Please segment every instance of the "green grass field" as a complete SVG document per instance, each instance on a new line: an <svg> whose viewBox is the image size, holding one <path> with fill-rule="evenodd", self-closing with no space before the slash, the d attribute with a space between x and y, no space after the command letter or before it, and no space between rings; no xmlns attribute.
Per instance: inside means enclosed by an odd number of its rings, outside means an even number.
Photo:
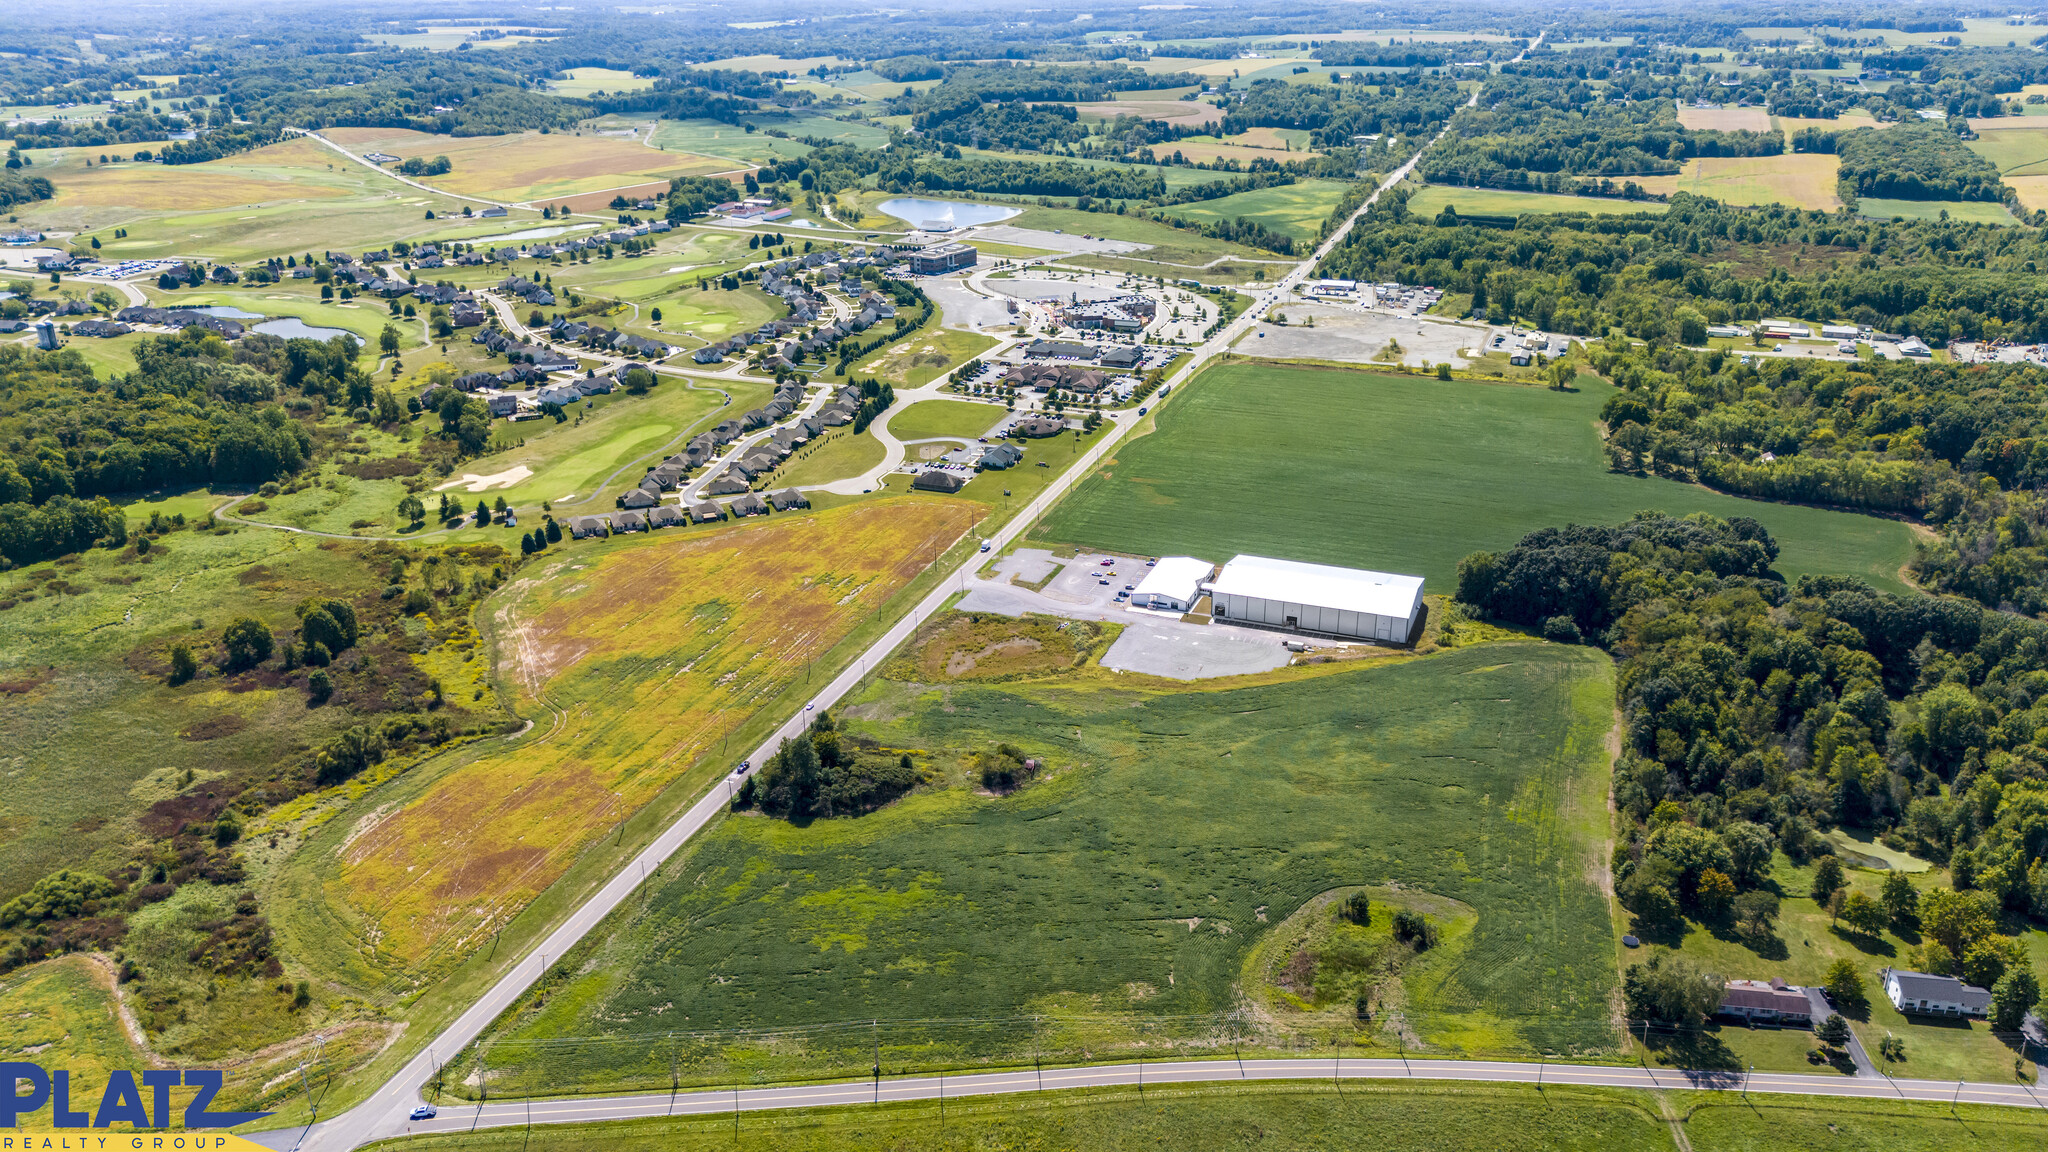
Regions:
<svg viewBox="0 0 2048 1152"><path fill-rule="evenodd" d="M1003 406L950 400L927 400L897 411L890 418L887 429L901 441L943 437L977 438L1008 414Z"/></svg>
<svg viewBox="0 0 2048 1152"><path fill-rule="evenodd" d="M1912 536L1904 524L1854 514L1737 499L1685 484L1608 473L1595 426L1605 384L1574 393L1334 369L1233 363L1210 369L1156 413L1157 430L1123 446L1033 529L1038 538L1146 554L1184 552L1223 562L1241 551L1424 575L1437 592L1452 588L1458 559L1476 550L1501 550L1538 527L1619 521L1642 509L1752 516L1768 526L1783 548L1777 568L1790 578L1809 572L1852 573L1890 590L1903 590L1896 573L1912 556Z"/></svg>
<svg viewBox="0 0 2048 1152"><path fill-rule="evenodd" d="M724 1149L794 1152L861 1147L906 1152L967 1152L975 1150L1087 1149L1091 1152L1206 1152L1239 1147L1315 1148L1364 1147L1390 1152L1653 1152L1844 1152L1856 1148L1892 1152L2003 1152L2048 1141L2048 1120L2031 1110L1868 1100L1674 1092L1660 1095L1596 1088L1346 1080L1341 1085L1261 1082L1243 1085L1071 1091L947 1100L943 1115L935 1102L743 1113L736 1129L730 1116L687 1117L548 1127L545 1141L563 1152L660 1152ZM532 1135L517 1127L392 1141L376 1146L382 1152L525 1152Z"/></svg>
<svg viewBox="0 0 2048 1152"><path fill-rule="evenodd" d="M1205 264L1221 256L1274 259L1274 254L1230 242L1205 237L1150 220L1070 209L1029 206L1021 215L1006 222L1019 227L1069 232L1151 245L1150 249L1120 258L1135 264ZM1147 274L1161 274L1155 266Z"/></svg>
<svg viewBox="0 0 2048 1152"><path fill-rule="evenodd" d="M1173 214L1207 222L1246 219L1257 221L1268 229L1302 240L1313 240L1317 238L1326 219L1350 186L1344 182L1327 180L1309 180L1290 185L1278 186L1174 207Z"/></svg>
<svg viewBox="0 0 2048 1152"><path fill-rule="evenodd" d="M1434 218L1447 205L1454 206L1463 215L1511 215L1574 212L1605 214L1661 213L1668 207L1661 202L1517 192L1430 185L1415 192L1407 202L1410 215Z"/></svg>
<svg viewBox="0 0 2048 1152"><path fill-rule="evenodd" d="M1916 220L1937 220L1945 212L1949 219L1966 222L1999 225L2017 225L2017 221L2003 204L1991 202L1933 201L1900 200L1863 197L1858 200L1857 213L1861 216L1878 219L1902 218Z"/></svg>
<svg viewBox="0 0 2048 1152"><path fill-rule="evenodd" d="M1921 942L1918 932L1902 935L1890 929L1873 938L1850 932L1832 922L1825 909L1808 898L1813 868L1794 865L1781 854L1775 857L1772 879L1785 895L1775 935L1762 941L1747 940L1726 929L1686 922L1682 933L1643 933L1651 948L1674 946L1727 978L1768 979L1776 975L1796 984L1822 984L1831 963L1847 958L1861 970L1871 1003L1866 1013L1849 1013L1853 1027L1875 1059L1880 1040L1890 1032L1905 1040L1905 1060L1887 1066L1893 1075L1928 1080L2012 1081L2015 1046L1993 1035L1984 1021L1942 1021L1900 1015L1883 996L1877 984L1879 968L1900 963L1906 949ZM1749 1032L1738 1027L1723 1027L1692 1043L1654 1041L1648 1057L1663 1063L1694 1068L1731 1068L1752 1062L1764 1070L1807 1071L1804 1053L1813 1044L1810 1032ZM1876 899L1885 873L1851 866L1847 870L1850 889ZM2036 957L2048 952L2048 932L2023 926L2018 935ZM1909 873L1920 888L1948 885L1945 871ZM1784 1041L1770 1048L1758 1045L1776 1036Z"/></svg>
<svg viewBox="0 0 2048 1152"><path fill-rule="evenodd" d="M921 328L907 332L875 352L858 366L856 371L910 386L918 386L928 383L996 344L995 338L981 333L941 328L942 314L935 313L933 319Z"/></svg>
<svg viewBox="0 0 2048 1152"><path fill-rule="evenodd" d="M882 445L869 433L856 434L846 428L829 431L818 444L808 443L776 472L773 483L776 488L818 485L862 474L881 463L886 455Z"/></svg>
<svg viewBox="0 0 2048 1152"><path fill-rule="evenodd" d="M84 168L85 149L47 150L35 153L36 171L53 179L58 195L21 213L22 224L54 231L100 232L105 256L124 259L183 255L233 261L308 250L380 248L395 239L443 238L460 239L510 231L539 216L518 213L506 220L464 220L458 201L386 178L308 139L295 139L224 159L195 165L111 164ZM129 154L137 144L105 149L108 154ZM112 229L126 227L129 236L115 240Z"/></svg>
<svg viewBox="0 0 2048 1152"><path fill-rule="evenodd" d="M928 773L950 782L867 816L796 826L751 815L725 821L650 884L649 898L589 937L506 1022L492 1049L494 1092L519 1091L542 1076L555 1092L639 1083L638 1054L686 1019L692 1029L862 1024L787 1040L789 1053L828 1063L847 1044L866 1060L870 1017L889 1021L884 1067L932 1059L1027 1059L1034 1034L1042 1050L1112 1056L1143 1037L1194 1033L1214 1051L1253 944L1307 900L1337 886L1388 882L1455 897L1477 910L1477 925L1406 990L1407 1026L1439 1051L1594 1051L1615 1046L1606 1000L1614 982L1613 931L1593 873L1604 857L1612 665L1590 649L1522 644L1473 648L1397 665L1285 676L1257 686L1204 691L1145 686L1093 667L1034 684L945 686L872 680L847 710L854 731L915 752ZM1005 799L969 787L966 755L1004 739L1050 761L1050 778ZM691 1052L685 1081L715 1080L768 1055L736 1040ZM1345 1020L1340 1042L1392 1049L1393 1035ZM621 1042L580 1046L562 1039L599 1033ZM1017 1024L1022 1013L1084 1018Z"/></svg>
<svg viewBox="0 0 2048 1152"><path fill-rule="evenodd" d="M636 76L630 71L597 67L584 67L566 70L567 80L549 82L548 90L557 95L573 98L586 98L599 91L616 94L642 90L653 86L652 78Z"/></svg>

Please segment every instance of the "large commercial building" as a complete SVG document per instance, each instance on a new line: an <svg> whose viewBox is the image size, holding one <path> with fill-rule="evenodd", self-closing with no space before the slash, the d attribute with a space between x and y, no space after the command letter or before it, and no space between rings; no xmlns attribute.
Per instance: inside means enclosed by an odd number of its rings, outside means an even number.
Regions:
<svg viewBox="0 0 2048 1152"><path fill-rule="evenodd" d="M911 254L908 261L912 273L924 275L935 275L975 266L978 259L978 250L968 245L960 243L945 243L924 248Z"/></svg>
<svg viewBox="0 0 2048 1152"><path fill-rule="evenodd" d="M1139 332L1157 316L1157 302L1150 297L1142 295L1130 295L1106 300L1073 304L1061 309L1058 314L1060 322L1069 327L1085 330L1110 330L1122 332Z"/></svg>
<svg viewBox="0 0 2048 1152"><path fill-rule="evenodd" d="M1227 563L1212 585L1213 616L1217 621L1269 627L1341 637L1406 643L1412 637L1422 604L1423 578L1242 555Z"/></svg>

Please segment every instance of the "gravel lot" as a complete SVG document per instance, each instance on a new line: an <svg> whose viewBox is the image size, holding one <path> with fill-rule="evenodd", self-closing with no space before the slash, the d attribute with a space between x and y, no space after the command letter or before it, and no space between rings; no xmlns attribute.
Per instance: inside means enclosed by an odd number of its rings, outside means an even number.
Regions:
<svg viewBox="0 0 2048 1152"><path fill-rule="evenodd" d="M1398 340L1404 352L1400 361L1416 368L1448 361L1455 369L1468 366L1461 352L1491 339L1486 330L1413 318L1361 311L1349 306L1317 303L1285 304L1277 309L1291 321L1287 326L1260 323L1233 347L1239 353L1271 358L1314 359L1364 363L1379 362L1379 355L1390 340ZM1302 326L1301 321L1313 317L1314 328Z"/></svg>

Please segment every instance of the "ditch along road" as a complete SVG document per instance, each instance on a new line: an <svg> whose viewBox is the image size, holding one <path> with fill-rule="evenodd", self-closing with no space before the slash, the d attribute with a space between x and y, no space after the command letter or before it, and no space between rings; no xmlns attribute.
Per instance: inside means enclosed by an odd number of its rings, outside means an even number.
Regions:
<svg viewBox="0 0 2048 1152"><path fill-rule="evenodd" d="M270 1147L308 1152L341 1152L411 1131L406 1118L442 1062L457 1056L544 975L550 957L558 960L638 889L639 884L723 812L745 774L737 770L725 774L700 800L659 834L591 898L568 914L533 950L518 960L482 996L362 1102L334 1116L301 1128L284 1129L252 1136ZM785 739L803 734L814 712L831 709L965 586L965 576L980 554L973 554L823 689L814 695L745 760L762 765ZM1195 350L1189 361L1164 383L1168 388L1180 386L1247 333L1268 307L1310 276L1321 260L1343 240L1384 191L1407 177L1426 150L1448 131L1448 125L1376 188L1351 216L1304 259L1252 301L1241 314ZM1104 430L1096 443L1029 504L985 540L991 554L1004 550L1104 459L1140 420L1132 410L1105 415ZM1116 1067L1072 1070L1071 1075L1108 1077L1101 1083L1122 1083ZM1034 1086L1012 1078L1007 1088L987 1087L984 1091L1017 1091ZM577 1109L600 1109L610 1106L604 1099L577 1102ZM602 1119L601 1114L560 1119ZM1481 1069L1488 1065L1461 1065L1457 1068ZM1155 407L1173 400L1168 396L1154 402ZM807 1098L798 1103L825 1103Z"/></svg>

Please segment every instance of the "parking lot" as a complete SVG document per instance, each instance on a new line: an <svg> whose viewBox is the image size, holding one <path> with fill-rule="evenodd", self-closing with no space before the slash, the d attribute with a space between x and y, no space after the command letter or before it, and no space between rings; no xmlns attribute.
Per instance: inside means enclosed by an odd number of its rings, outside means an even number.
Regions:
<svg viewBox="0 0 2048 1152"><path fill-rule="evenodd" d="M1040 614L1123 623L1125 629L1102 659L1103 667L1185 680L1252 673L1286 666L1291 657L1282 636L1269 632L1216 624L1192 624L1167 614L1129 610L1116 597L1128 585L1135 586L1149 569L1144 560L1098 553L1062 560L1043 550L1022 550L995 563L993 577L972 579L958 609L1012 616ZM1057 565L1058 571L1039 592L1015 585L1011 579L1028 582L1042 580Z"/></svg>
<svg viewBox="0 0 2048 1152"><path fill-rule="evenodd" d="M1468 366L1463 352L1491 339L1485 328L1364 311L1353 305L1289 302L1276 308L1290 322L1284 326L1260 322L1236 344L1233 351L1256 356L1293 359L1316 359L1363 363L1402 363L1418 368L1448 362L1456 369ZM1400 354L1392 357L1385 356L1390 341L1399 342ZM1304 325L1313 318L1314 327Z"/></svg>

